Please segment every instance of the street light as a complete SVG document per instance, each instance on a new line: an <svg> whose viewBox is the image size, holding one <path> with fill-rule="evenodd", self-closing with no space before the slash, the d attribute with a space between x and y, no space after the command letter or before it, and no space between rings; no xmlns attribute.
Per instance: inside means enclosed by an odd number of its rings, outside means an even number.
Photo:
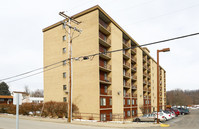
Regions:
<svg viewBox="0 0 199 129"><path fill-rule="evenodd" d="M165 48L161 50L157 50L157 124L159 124L158 114L159 110L159 83L160 85L159 80L159 74L160 76L159 69L159 52L169 52L170 50L170 48Z"/></svg>

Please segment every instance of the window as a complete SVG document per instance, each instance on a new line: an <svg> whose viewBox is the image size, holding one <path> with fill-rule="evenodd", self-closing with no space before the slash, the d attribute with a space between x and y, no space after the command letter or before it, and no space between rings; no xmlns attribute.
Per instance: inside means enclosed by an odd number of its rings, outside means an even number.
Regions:
<svg viewBox="0 0 199 129"><path fill-rule="evenodd" d="M105 60L104 62L104 67L108 66L107 65L107 62Z"/></svg>
<svg viewBox="0 0 199 129"><path fill-rule="evenodd" d="M125 118L125 110L123 113L123 114Z"/></svg>
<svg viewBox="0 0 199 129"><path fill-rule="evenodd" d="M125 77L126 72L124 68L123 70L123 74Z"/></svg>
<svg viewBox="0 0 199 129"><path fill-rule="evenodd" d="M145 104L147 104L147 100L145 100Z"/></svg>
<svg viewBox="0 0 199 129"><path fill-rule="evenodd" d="M64 60L63 63L63 65L66 65L66 60Z"/></svg>
<svg viewBox="0 0 199 129"><path fill-rule="evenodd" d="M130 105L130 99L127 99L127 105Z"/></svg>
<svg viewBox="0 0 199 129"><path fill-rule="evenodd" d="M66 48L63 48L63 53L66 53Z"/></svg>
<svg viewBox="0 0 199 129"><path fill-rule="evenodd" d="M126 90L124 90L124 96L126 96Z"/></svg>
<svg viewBox="0 0 199 129"><path fill-rule="evenodd" d="M63 97L63 102L67 102L67 98L65 97Z"/></svg>
<svg viewBox="0 0 199 129"><path fill-rule="evenodd" d="M110 113L110 120L112 120L112 113Z"/></svg>
<svg viewBox="0 0 199 129"><path fill-rule="evenodd" d="M67 89L66 85L63 85L63 90L67 90Z"/></svg>
<svg viewBox="0 0 199 129"><path fill-rule="evenodd" d="M0 101L4 101L3 97L2 99L1 97Z"/></svg>
<svg viewBox="0 0 199 129"><path fill-rule="evenodd" d="M123 105L125 105L125 98L123 101Z"/></svg>
<svg viewBox="0 0 199 129"><path fill-rule="evenodd" d="M137 99L136 101L136 106L137 104Z"/></svg>
<svg viewBox="0 0 199 129"><path fill-rule="evenodd" d="M66 39L66 35L63 36L63 41L67 40Z"/></svg>
<svg viewBox="0 0 199 129"><path fill-rule="evenodd" d="M130 111L127 111L127 116L130 117Z"/></svg>
<svg viewBox="0 0 199 129"><path fill-rule="evenodd" d="M123 84L125 87L126 83L126 80L123 80Z"/></svg>
<svg viewBox="0 0 199 129"><path fill-rule="evenodd" d="M104 88L104 92L107 93L107 91L108 87L106 85Z"/></svg>
<svg viewBox="0 0 199 129"><path fill-rule="evenodd" d="M107 80L107 73L104 73L104 79Z"/></svg>
<svg viewBox="0 0 199 129"><path fill-rule="evenodd" d="M133 109L132 111L132 116L136 115L135 114L135 111Z"/></svg>
<svg viewBox="0 0 199 129"><path fill-rule="evenodd" d="M134 100L132 100L132 105L134 105Z"/></svg>
<svg viewBox="0 0 199 129"><path fill-rule="evenodd" d="M106 121L106 114L101 114L101 121Z"/></svg>
<svg viewBox="0 0 199 129"><path fill-rule="evenodd" d="M106 106L106 98L100 98L100 105L102 106Z"/></svg>
<svg viewBox="0 0 199 129"><path fill-rule="evenodd" d="M63 78L66 78L66 72L63 73Z"/></svg>
<svg viewBox="0 0 199 129"><path fill-rule="evenodd" d="M109 98L109 105L112 105L112 98Z"/></svg>

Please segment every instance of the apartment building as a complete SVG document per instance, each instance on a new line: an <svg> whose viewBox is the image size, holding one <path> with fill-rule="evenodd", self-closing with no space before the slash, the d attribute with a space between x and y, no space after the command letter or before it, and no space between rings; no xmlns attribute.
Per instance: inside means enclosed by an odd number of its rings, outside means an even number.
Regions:
<svg viewBox="0 0 199 129"><path fill-rule="evenodd" d="M95 6L72 16L74 18L82 23L78 25L72 24L83 31L80 36L74 39L72 43L73 51L72 55L75 57L84 56L101 52L99 55L92 57L92 59L84 60L73 60L73 70L72 77L73 75L72 102L79 108L79 112L84 119L93 116L94 119L102 121L119 120L123 119L127 120L131 120L136 116L145 113L149 113L156 110L157 106L157 65L154 59L150 56L150 52L147 48L135 47L140 45L124 30L99 6ZM45 66L64 60L68 58L68 45L67 27L64 26L62 21L61 21L43 29L44 47L44 66ZM62 66L55 68L44 73L44 101L51 101L68 102L68 66L66 62L63 62ZM160 108L164 109L166 101L166 71L160 66ZM136 48L109 53L105 52L114 50L127 48L130 47L134 47Z"/></svg>

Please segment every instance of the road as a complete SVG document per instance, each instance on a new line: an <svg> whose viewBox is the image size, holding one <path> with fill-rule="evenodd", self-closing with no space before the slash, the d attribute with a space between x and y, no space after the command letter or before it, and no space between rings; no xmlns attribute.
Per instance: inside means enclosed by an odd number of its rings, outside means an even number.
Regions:
<svg viewBox="0 0 199 129"><path fill-rule="evenodd" d="M30 120L26 120L20 119L19 128L20 129L113 129L115 128L101 127L87 126L83 125L79 125L63 123L59 123L47 122ZM171 120L166 122L166 124L170 124L170 127L167 127L167 129L199 129L199 110L192 110L190 114L188 115L180 116ZM0 129L15 129L15 119L11 118L4 118L0 117ZM143 128L139 127L139 129L160 129L163 127L147 127Z"/></svg>

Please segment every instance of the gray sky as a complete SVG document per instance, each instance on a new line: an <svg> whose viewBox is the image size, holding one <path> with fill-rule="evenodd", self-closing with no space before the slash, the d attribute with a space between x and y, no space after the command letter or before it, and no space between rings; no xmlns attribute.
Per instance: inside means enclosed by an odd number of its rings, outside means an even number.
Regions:
<svg viewBox="0 0 199 129"><path fill-rule="evenodd" d="M0 79L8 77L34 69L39 68L43 66L43 38L42 29L63 19L63 18L57 14L61 11L67 11L67 14L71 16L86 9L98 4L130 35L141 45L147 43L188 34L199 32L199 0L103 0L43 0L5 0L0 2ZM160 64L167 72L167 90L179 88L186 89L198 89L199 87L198 79L199 67L199 50L198 52L199 44L199 36L196 36L164 43L160 45L156 45L148 46L152 56L156 61L156 50L170 46L171 52L167 53L160 53ZM10 83L8 83L11 90L23 90L26 85L32 90L39 89L43 89L43 73L26 79Z"/></svg>

